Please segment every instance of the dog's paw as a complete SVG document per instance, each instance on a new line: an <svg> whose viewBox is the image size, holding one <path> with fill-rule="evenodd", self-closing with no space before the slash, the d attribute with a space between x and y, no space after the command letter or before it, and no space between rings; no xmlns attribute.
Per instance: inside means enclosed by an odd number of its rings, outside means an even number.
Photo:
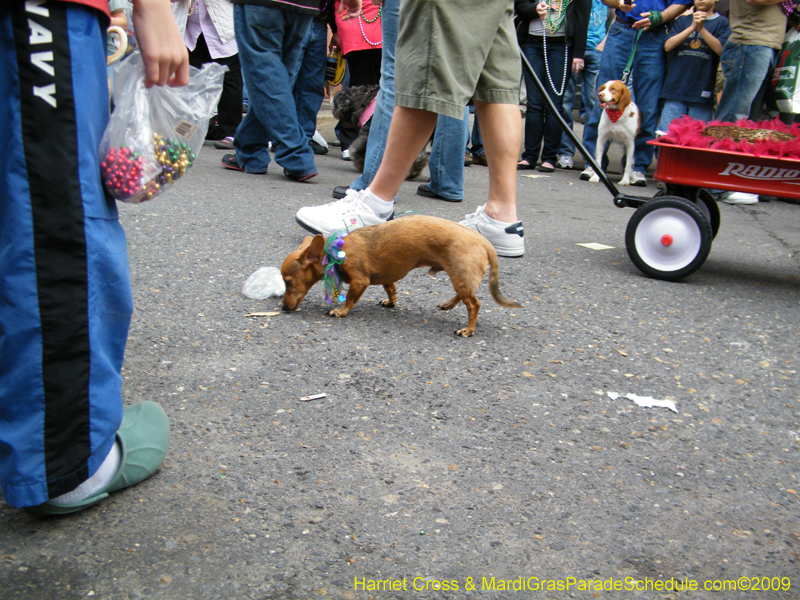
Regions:
<svg viewBox="0 0 800 600"><path fill-rule="evenodd" d="M395 307L396 304L387 299L386 299L379 301L379 305L387 308L391 308Z"/></svg>
<svg viewBox="0 0 800 600"><path fill-rule="evenodd" d="M598 175L595 173L590 177L589 182L594 183L599 183L600 180Z"/></svg>
<svg viewBox="0 0 800 600"><path fill-rule="evenodd" d="M346 316L348 311L346 311L342 308L337 308L332 310L327 314L332 317L339 318Z"/></svg>
<svg viewBox="0 0 800 600"><path fill-rule="evenodd" d="M628 186L631 184L630 179L629 177L625 177L619 181L618 184L618 185L623 186Z"/></svg>
<svg viewBox="0 0 800 600"><path fill-rule="evenodd" d="M455 335L461 337L466 338L472 336L473 332L470 332L468 328L464 328L456 331L455 330Z"/></svg>

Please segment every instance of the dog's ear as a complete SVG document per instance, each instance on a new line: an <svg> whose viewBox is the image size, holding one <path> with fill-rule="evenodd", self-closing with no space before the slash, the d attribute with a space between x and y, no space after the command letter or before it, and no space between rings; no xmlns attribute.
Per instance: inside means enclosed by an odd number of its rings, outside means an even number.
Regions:
<svg viewBox="0 0 800 600"><path fill-rule="evenodd" d="M306 241L310 240L310 241L300 258L307 264L320 263L324 254L324 249L325 239L320 233L312 238L308 237L304 240L303 246L306 246Z"/></svg>
<svg viewBox="0 0 800 600"><path fill-rule="evenodd" d="M619 81L619 92L620 96L618 104L618 110L622 112L630 105L632 101L632 97L629 89L626 85Z"/></svg>

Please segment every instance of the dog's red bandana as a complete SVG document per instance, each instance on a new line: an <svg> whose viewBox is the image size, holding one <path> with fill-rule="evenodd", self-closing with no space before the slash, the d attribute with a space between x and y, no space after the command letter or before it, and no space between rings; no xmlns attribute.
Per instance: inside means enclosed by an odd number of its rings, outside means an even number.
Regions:
<svg viewBox="0 0 800 600"><path fill-rule="evenodd" d="M622 111L615 109L607 108L606 113L611 121L612 123L616 123L622 115Z"/></svg>

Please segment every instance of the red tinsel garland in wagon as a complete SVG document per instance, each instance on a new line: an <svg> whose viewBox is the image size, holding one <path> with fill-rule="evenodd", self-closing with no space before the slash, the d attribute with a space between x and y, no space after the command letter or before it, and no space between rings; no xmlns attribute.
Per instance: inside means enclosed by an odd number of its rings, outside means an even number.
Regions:
<svg viewBox="0 0 800 600"><path fill-rule="evenodd" d="M658 155L655 178L668 184L746 192L792 198L800 198L800 124L785 125L778 119L759 122L744 120L734 123L711 122L707 124L685 116L672 122L667 134L648 143L658 147Z"/></svg>
<svg viewBox="0 0 800 600"><path fill-rule="evenodd" d="M800 159L800 124L785 125L778 119L756 122L744 119L734 123L712 121L707 124L685 115L671 123L667 134L658 138L658 142L681 146L743 153L778 158Z"/></svg>

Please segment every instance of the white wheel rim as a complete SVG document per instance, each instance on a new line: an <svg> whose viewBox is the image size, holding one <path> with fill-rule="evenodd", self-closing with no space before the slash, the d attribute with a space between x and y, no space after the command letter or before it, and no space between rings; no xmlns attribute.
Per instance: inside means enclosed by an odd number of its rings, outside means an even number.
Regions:
<svg viewBox="0 0 800 600"><path fill-rule="evenodd" d="M689 214L677 208L666 207L653 210L642 219L637 227L635 235L635 248L641 259L650 266L661 271L670 272L679 270L690 264L698 255L702 242L701 232L697 224Z"/></svg>

